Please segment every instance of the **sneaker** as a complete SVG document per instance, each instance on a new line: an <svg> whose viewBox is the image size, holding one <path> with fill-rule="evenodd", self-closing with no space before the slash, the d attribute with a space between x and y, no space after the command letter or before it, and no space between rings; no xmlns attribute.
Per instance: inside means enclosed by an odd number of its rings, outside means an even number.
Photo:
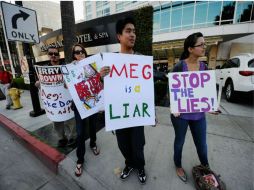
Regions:
<svg viewBox="0 0 254 190"><path fill-rule="evenodd" d="M138 178L141 184L145 184L146 180L146 176L145 171L144 169L139 169L138 172Z"/></svg>
<svg viewBox="0 0 254 190"><path fill-rule="evenodd" d="M7 104L6 109L10 110L11 106L12 105L8 105Z"/></svg>
<svg viewBox="0 0 254 190"><path fill-rule="evenodd" d="M128 166L126 166L123 170L121 174L120 178L123 180L127 178L133 170L133 168Z"/></svg>
<svg viewBox="0 0 254 190"><path fill-rule="evenodd" d="M61 139L58 141L58 145L56 146L61 147L65 147L67 145L68 141L68 139Z"/></svg>

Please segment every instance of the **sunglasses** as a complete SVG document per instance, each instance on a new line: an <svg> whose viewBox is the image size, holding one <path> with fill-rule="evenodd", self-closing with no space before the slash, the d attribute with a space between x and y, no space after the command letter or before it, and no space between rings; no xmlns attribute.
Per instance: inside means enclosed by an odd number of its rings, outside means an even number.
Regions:
<svg viewBox="0 0 254 190"><path fill-rule="evenodd" d="M204 43L205 44L201 44L193 46L194 47L200 47L204 48L208 46Z"/></svg>
<svg viewBox="0 0 254 190"><path fill-rule="evenodd" d="M77 55L82 54L84 54L84 51L82 50L77 50L73 52L73 53Z"/></svg>
<svg viewBox="0 0 254 190"><path fill-rule="evenodd" d="M53 56L54 55L55 56L59 56L59 52L48 52L48 55Z"/></svg>

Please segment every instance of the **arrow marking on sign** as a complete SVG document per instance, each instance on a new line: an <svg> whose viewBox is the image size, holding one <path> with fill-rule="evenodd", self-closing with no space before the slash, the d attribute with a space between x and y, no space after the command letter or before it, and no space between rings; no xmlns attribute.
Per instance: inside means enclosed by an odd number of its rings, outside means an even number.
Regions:
<svg viewBox="0 0 254 190"><path fill-rule="evenodd" d="M19 9L20 13L18 13L14 15L13 14L12 21L12 25L13 29L17 29L17 21L19 18L23 18L24 22L30 15L25 12L21 10L20 11Z"/></svg>

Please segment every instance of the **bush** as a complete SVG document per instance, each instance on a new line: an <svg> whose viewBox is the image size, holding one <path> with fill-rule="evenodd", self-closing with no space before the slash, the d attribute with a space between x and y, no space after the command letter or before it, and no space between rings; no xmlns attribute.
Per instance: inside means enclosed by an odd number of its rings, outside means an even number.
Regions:
<svg viewBox="0 0 254 190"><path fill-rule="evenodd" d="M18 89L30 90L28 89L30 89L30 85L29 84L25 84L24 82L24 78L22 77L18 77L12 80L12 82L13 84L14 82Z"/></svg>
<svg viewBox="0 0 254 190"><path fill-rule="evenodd" d="M141 8L134 11L134 15L136 31L136 41L135 45L134 50L144 55L152 55L152 43L153 23L153 7L151 6L148 6Z"/></svg>

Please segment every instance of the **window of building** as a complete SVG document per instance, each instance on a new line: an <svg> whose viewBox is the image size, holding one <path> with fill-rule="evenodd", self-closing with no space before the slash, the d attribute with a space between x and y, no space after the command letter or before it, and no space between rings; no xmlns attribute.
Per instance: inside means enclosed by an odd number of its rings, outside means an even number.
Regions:
<svg viewBox="0 0 254 190"><path fill-rule="evenodd" d="M221 17L221 24L232 24L233 22L235 7L235 2L231 1L223 1L223 5Z"/></svg>
<svg viewBox="0 0 254 190"><path fill-rule="evenodd" d="M90 15L86 15L86 20L91 20L92 18L92 14L88 14Z"/></svg>
<svg viewBox="0 0 254 190"><path fill-rule="evenodd" d="M176 2L172 2L172 7L177 8L181 8L182 6L182 2L180 1L174 1Z"/></svg>
<svg viewBox="0 0 254 190"><path fill-rule="evenodd" d="M208 13L207 22L207 26L219 25L220 20L221 10L222 2L214 2L210 1L208 5Z"/></svg>
<svg viewBox="0 0 254 190"><path fill-rule="evenodd" d="M193 24L194 10L194 4L190 5L183 6L183 10L182 23L182 29L187 29L192 28Z"/></svg>
<svg viewBox="0 0 254 190"><path fill-rule="evenodd" d="M177 31L181 29L181 25L182 13L182 8L178 9L180 8L175 9L177 8L172 8L172 16L170 16L174 19L171 20L171 31Z"/></svg>
<svg viewBox="0 0 254 190"><path fill-rule="evenodd" d="M96 1L96 16L98 17L105 16L110 14L110 5L108 1Z"/></svg>
<svg viewBox="0 0 254 190"><path fill-rule="evenodd" d="M158 31L160 28L160 12L159 12L153 15L153 31Z"/></svg>
<svg viewBox="0 0 254 190"><path fill-rule="evenodd" d="M116 3L116 12L119 12L124 10L124 2L120 2Z"/></svg>
<svg viewBox="0 0 254 190"><path fill-rule="evenodd" d="M132 4L136 3L138 1L123 1L119 2L116 2L116 12L119 12L125 10L126 8L127 7Z"/></svg>
<svg viewBox="0 0 254 190"><path fill-rule="evenodd" d="M109 7L103 10L103 14L104 16L109 15L110 15L110 8Z"/></svg>
<svg viewBox="0 0 254 190"><path fill-rule="evenodd" d="M166 3L161 5L161 10L168 9L172 8L171 7L171 3Z"/></svg>
<svg viewBox="0 0 254 190"><path fill-rule="evenodd" d="M236 11L235 22L247 22L253 20L253 2L249 1L250 2L242 1L238 1L237 4L236 9L237 7ZM252 14L252 19L251 16L251 12Z"/></svg>
<svg viewBox="0 0 254 190"><path fill-rule="evenodd" d="M86 5L85 9L86 7L86 13L88 13L92 12L92 6L93 5L90 4Z"/></svg>
<svg viewBox="0 0 254 190"><path fill-rule="evenodd" d="M170 9L166 9L166 10L161 11L160 28L161 30L168 29L169 31L170 25Z"/></svg>
<svg viewBox="0 0 254 190"><path fill-rule="evenodd" d="M196 6L195 17L195 21L194 25L195 23L194 27L197 28L204 27L206 22L207 16L207 14L208 2L198 2Z"/></svg>

